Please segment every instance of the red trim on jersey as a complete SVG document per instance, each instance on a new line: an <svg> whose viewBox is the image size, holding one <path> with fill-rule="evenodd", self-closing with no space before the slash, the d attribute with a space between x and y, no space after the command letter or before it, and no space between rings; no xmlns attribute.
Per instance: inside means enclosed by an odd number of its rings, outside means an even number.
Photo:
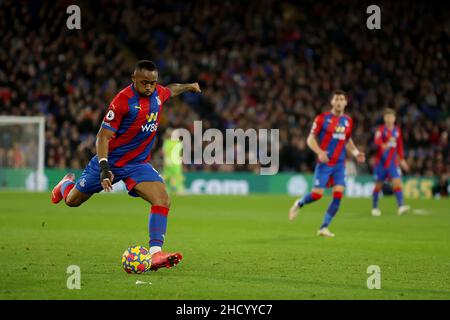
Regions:
<svg viewBox="0 0 450 320"><path fill-rule="evenodd" d="M160 97L161 107L162 105L162 104L170 98L171 94L171 92L169 88L158 84L156 87L157 93L158 93L158 97Z"/></svg>
<svg viewBox="0 0 450 320"><path fill-rule="evenodd" d="M144 151L145 149L152 141L157 132L157 130L155 130L150 136L150 137L146 139L144 143L143 143L137 148L127 153L116 162L115 165L116 166L120 167L125 165L128 161L136 157ZM160 105L158 116L156 123L159 123L159 119L161 114L161 107ZM150 157L150 152L149 155Z"/></svg>
<svg viewBox="0 0 450 320"><path fill-rule="evenodd" d="M404 150L402 134L400 129L397 125L397 128L396 126L398 134L397 139L397 148L398 154L400 158L400 159L404 159Z"/></svg>
<svg viewBox="0 0 450 320"><path fill-rule="evenodd" d="M329 160L328 165L335 165L337 162L339 158L340 153L341 153L344 146L345 146L346 140L339 140L333 153L331 157L330 158L330 162Z"/></svg>
<svg viewBox="0 0 450 320"><path fill-rule="evenodd" d="M348 120L349 124L348 130L347 133L346 140L347 142L349 138L350 140L353 130L353 119L350 117L346 115L346 119Z"/></svg>
<svg viewBox="0 0 450 320"><path fill-rule="evenodd" d="M394 148L390 148L389 151L387 158L385 162L384 167L387 168L389 167L393 156L396 150ZM386 140L389 141L392 135L393 131L388 129L387 131Z"/></svg>
<svg viewBox="0 0 450 320"><path fill-rule="evenodd" d="M103 116L102 127L104 123L105 124L104 128L116 132L118 129L123 118L128 111L128 96L122 91L114 97L110 104L104 117Z"/></svg>
<svg viewBox="0 0 450 320"><path fill-rule="evenodd" d="M383 135L384 125L380 125L376 130L374 140L375 145L379 146L379 147L383 144L382 133Z"/></svg>
<svg viewBox="0 0 450 320"><path fill-rule="evenodd" d="M400 187L396 187L398 188L393 188L393 191L396 192L401 192L402 190L402 188Z"/></svg>
<svg viewBox="0 0 450 320"><path fill-rule="evenodd" d="M396 150L393 148L392 147L389 151L384 167L387 168L389 168L390 165L393 157L395 153Z"/></svg>
<svg viewBox="0 0 450 320"><path fill-rule="evenodd" d="M158 117L156 121L159 125L159 119L161 114L162 108L162 104L163 106L162 102L159 108L158 115ZM151 150L148 155L144 161L145 162L149 162L151 158ZM154 135L155 134L153 134L150 139L152 139ZM169 91L170 93L170 90ZM156 134L156 131L155 132Z"/></svg>
<svg viewBox="0 0 450 320"><path fill-rule="evenodd" d="M353 120L349 116L345 116L346 120L348 121L349 125L346 129L346 139L344 140L339 140L331 157L330 156L330 160L327 165L335 165L339 159L339 157L341 154L342 150L351 136L353 127Z"/></svg>
<svg viewBox="0 0 450 320"><path fill-rule="evenodd" d="M314 121L313 127L310 132L316 136L318 136L323 126L325 115L323 112L322 114L321 114L317 116L316 117Z"/></svg>
<svg viewBox="0 0 450 320"><path fill-rule="evenodd" d="M333 115L333 116L330 123L327 128L327 133L325 134L323 139L320 145L320 147L322 150L326 150L332 138L332 133L334 132L337 125L339 121L339 117Z"/></svg>
<svg viewBox="0 0 450 320"><path fill-rule="evenodd" d="M383 141L383 137L382 137L384 129L384 125L382 125L378 127L375 133L374 142L377 147L377 152L376 156L375 165L378 165L382 158L383 152L382 147Z"/></svg>
<svg viewBox="0 0 450 320"><path fill-rule="evenodd" d="M116 148L129 143L140 133L140 130L131 130L132 128L131 126L129 129L117 138L112 138L109 143L109 152L111 152ZM146 105L141 106L142 110L137 111L139 112L136 118L134 123L131 125L139 128L147 122L145 115L149 113L150 105L147 98L142 101L147 101ZM141 103L140 97L138 98L139 103Z"/></svg>

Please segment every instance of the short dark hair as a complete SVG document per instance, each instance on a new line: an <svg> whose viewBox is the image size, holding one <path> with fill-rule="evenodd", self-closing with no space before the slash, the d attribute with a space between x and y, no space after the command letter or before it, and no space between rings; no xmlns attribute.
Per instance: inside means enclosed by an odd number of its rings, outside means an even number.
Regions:
<svg viewBox="0 0 450 320"><path fill-rule="evenodd" d="M394 109L390 108L385 108L383 112L383 115L390 114L394 115L394 116L396 115L396 111Z"/></svg>
<svg viewBox="0 0 450 320"><path fill-rule="evenodd" d="M337 90L333 90L331 96L330 95L330 100L336 95L344 95L347 99L347 93L344 91L340 89L335 89Z"/></svg>
<svg viewBox="0 0 450 320"><path fill-rule="evenodd" d="M156 66L152 61L148 60L141 60L137 62L134 69L135 71L138 70L142 70L155 71L157 70Z"/></svg>

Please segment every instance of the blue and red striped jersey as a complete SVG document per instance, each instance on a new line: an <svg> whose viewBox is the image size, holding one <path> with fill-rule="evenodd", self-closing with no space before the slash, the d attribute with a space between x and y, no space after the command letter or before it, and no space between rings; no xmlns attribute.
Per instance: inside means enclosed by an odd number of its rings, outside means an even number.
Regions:
<svg viewBox="0 0 450 320"><path fill-rule="evenodd" d="M376 159L376 166L380 163L387 169L393 162L397 167L399 164L399 160L403 159L404 157L403 141L401 132L400 128L396 126L392 129L388 129L385 125L381 125L376 129L374 141L378 148ZM383 149L383 145L385 145L387 149Z"/></svg>
<svg viewBox="0 0 450 320"><path fill-rule="evenodd" d="M109 142L108 162L113 166L122 167L127 164L134 164L148 162L150 159L150 154L158 127L163 103L170 97L171 93L167 87L157 85L153 93L150 97L142 97L136 92L133 83L119 92L112 101L100 127L111 130L115 133Z"/></svg>
<svg viewBox="0 0 450 320"><path fill-rule="evenodd" d="M325 112L315 117L315 119L311 131L318 139L319 145L321 149L326 151L329 159L328 165L334 165L339 162L344 161L346 156L345 144L351 136L353 125L353 119L347 115L337 116L330 112Z"/></svg>

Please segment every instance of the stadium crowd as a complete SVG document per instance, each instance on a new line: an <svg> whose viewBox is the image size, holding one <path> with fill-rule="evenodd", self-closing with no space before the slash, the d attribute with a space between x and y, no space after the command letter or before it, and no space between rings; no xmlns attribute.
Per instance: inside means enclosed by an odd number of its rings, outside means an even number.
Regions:
<svg viewBox="0 0 450 320"><path fill-rule="evenodd" d="M382 30L369 30L366 26L366 6L356 1L331 1L327 3L265 0L255 1L91 1L82 6L82 30L67 30L66 25L66 1L51 4L45 1L18 1L8 0L0 2L0 115L46 115L46 167L83 168L94 153L95 136L107 105L118 90L128 84L132 66L137 59L153 59L159 67L161 83L199 81L203 95L186 94L168 102L159 137L167 126L192 128L193 120L203 120L203 128L280 128L280 171L312 172L315 163L314 156L305 142L315 115L326 110L330 92L337 87L346 90L349 98L348 112L356 122L353 137L357 145L369 155L367 166L357 166L359 172L370 172L374 164L375 147L372 140L375 127L382 122L381 112L384 107L395 108L403 134L407 161L411 168L411 174L450 177L449 153L450 57L448 7L440 8L424 3L411 3L406 1L382 2ZM252 170L251 165L230 167L186 166L186 170ZM161 156L160 139L152 154L157 167Z"/></svg>

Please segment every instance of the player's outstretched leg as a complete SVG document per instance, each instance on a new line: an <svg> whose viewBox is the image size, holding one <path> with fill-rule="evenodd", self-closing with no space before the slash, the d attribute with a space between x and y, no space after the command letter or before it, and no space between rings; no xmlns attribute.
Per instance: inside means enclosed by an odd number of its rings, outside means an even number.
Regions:
<svg viewBox="0 0 450 320"><path fill-rule="evenodd" d="M167 225L167 217L169 212L170 204L168 195L166 191L164 183L160 182L142 182L136 185L134 189L138 195L152 204L151 211L149 217L149 223L150 253L152 257L152 264L150 270L155 271L163 267L169 268L179 263L182 259L181 253L167 253L162 251L162 247L164 243Z"/></svg>
<svg viewBox="0 0 450 320"><path fill-rule="evenodd" d="M401 180L397 178L393 180L393 190L396 198L398 209L398 215L402 215L408 211L410 210L410 206L404 204L403 192L402 191Z"/></svg>
<svg viewBox="0 0 450 320"><path fill-rule="evenodd" d="M379 208L378 209L378 205L380 193L382 189L383 183L381 182L376 182L373 190L372 201L372 210L371 212L372 216L381 216L381 212Z"/></svg>
<svg viewBox="0 0 450 320"><path fill-rule="evenodd" d="M330 204L324 217L324 220L317 233L317 235L322 236L328 237L332 237L336 236L327 228L336 214L339 208L340 204L343 194L343 188L335 188L333 191L333 198Z"/></svg>
<svg viewBox="0 0 450 320"><path fill-rule="evenodd" d="M75 174L73 173L67 173L61 180L57 185L53 188L51 196L51 201L55 204L59 203L62 199L66 199L67 196L72 189L75 185Z"/></svg>
<svg viewBox="0 0 450 320"><path fill-rule="evenodd" d="M296 200L291 208L290 207L289 214L289 220L293 220L297 217L299 210L300 209L305 205L314 202L318 200L322 197L323 193L323 189L317 189L315 188L309 193L300 199L301 200Z"/></svg>
<svg viewBox="0 0 450 320"><path fill-rule="evenodd" d="M179 253L166 253L162 251L167 225L167 216L169 212L169 207L152 205L149 220L149 235L150 239L149 243L150 247L150 253L152 256L152 261L151 270L155 271L162 267L166 267L169 268L179 263L183 256Z"/></svg>
<svg viewBox="0 0 450 320"><path fill-rule="evenodd" d="M90 198L92 194L83 193L75 188L75 174L69 173L63 177L61 181L53 188L52 193L51 199L54 204L59 203L63 198L65 202L69 207L77 207Z"/></svg>

